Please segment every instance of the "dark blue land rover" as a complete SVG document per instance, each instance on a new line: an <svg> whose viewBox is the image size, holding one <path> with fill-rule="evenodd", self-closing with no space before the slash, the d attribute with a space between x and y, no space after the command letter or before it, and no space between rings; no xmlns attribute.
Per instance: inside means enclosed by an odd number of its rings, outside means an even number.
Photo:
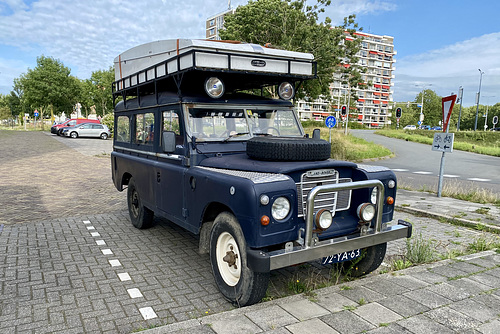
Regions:
<svg viewBox="0 0 500 334"><path fill-rule="evenodd" d="M394 173L386 168L361 165L330 159L330 143L319 138L319 130L310 137L304 133L290 100L301 81L313 78L315 73L294 72L294 63L315 64L312 60L301 59L292 54L269 55L254 46L252 52L235 49L211 51L196 45L125 77L121 74L123 58L117 59L121 71L112 87L115 100L114 150L111 156L113 182L119 191L126 189L131 223L138 228L150 227L154 215L160 215L200 236L200 253L209 253L216 283L224 297L236 305L249 305L260 301L267 291L270 270L319 259L324 263L357 261L350 274L358 276L374 271L383 261L388 241L411 236L411 225L403 221L391 226L397 183ZM263 97L263 87L272 87L280 98L275 99ZM217 57L223 57L227 63L206 66ZM235 68L239 61L247 61L250 70ZM288 66L274 67L277 61L284 61ZM250 94L256 90L261 94Z"/></svg>

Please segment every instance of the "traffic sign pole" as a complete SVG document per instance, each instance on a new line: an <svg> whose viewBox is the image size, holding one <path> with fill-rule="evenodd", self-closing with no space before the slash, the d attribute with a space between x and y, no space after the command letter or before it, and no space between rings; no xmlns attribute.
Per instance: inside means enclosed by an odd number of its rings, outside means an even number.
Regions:
<svg viewBox="0 0 500 334"><path fill-rule="evenodd" d="M449 134L449 127L448 125L451 114L452 113L454 104L456 100L457 95L452 95L447 97L442 98L443 117L443 121L444 129L446 129L446 134ZM441 197L442 191L443 179L445 160L445 150L442 153L438 185L437 197ZM451 140L451 148L452 150L453 140Z"/></svg>

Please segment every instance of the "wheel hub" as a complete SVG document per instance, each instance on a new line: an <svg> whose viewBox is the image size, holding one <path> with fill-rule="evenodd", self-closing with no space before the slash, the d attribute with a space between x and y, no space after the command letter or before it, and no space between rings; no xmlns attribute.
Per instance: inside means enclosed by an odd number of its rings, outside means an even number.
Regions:
<svg viewBox="0 0 500 334"><path fill-rule="evenodd" d="M236 262L238 258L238 254L235 254L233 251L233 246L231 246L230 249L230 251L227 251L225 256L223 257L223 261L227 263L229 267L234 267L234 269L238 269L237 266L237 262Z"/></svg>

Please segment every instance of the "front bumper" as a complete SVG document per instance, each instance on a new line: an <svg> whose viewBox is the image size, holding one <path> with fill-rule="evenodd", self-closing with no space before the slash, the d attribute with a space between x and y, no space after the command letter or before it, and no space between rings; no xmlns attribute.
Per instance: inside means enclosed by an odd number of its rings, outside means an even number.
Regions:
<svg viewBox="0 0 500 334"><path fill-rule="evenodd" d="M384 197L384 187L381 181L377 180L365 180L367 181L351 182L331 185L319 186L312 189L309 194L307 200L306 213L306 227L304 233L304 239L301 245L269 252L258 250L247 249L248 266L257 272L264 272L318 259L326 256L368 247L398 239L411 237L412 231L412 224L399 219L397 226L382 226L382 217ZM378 187L377 200L377 212L373 226L368 231L360 232L346 236L320 241L316 238L313 238L313 231L314 227L313 218L314 200L316 196L322 193L330 191L337 191L347 189L359 189L369 187Z"/></svg>

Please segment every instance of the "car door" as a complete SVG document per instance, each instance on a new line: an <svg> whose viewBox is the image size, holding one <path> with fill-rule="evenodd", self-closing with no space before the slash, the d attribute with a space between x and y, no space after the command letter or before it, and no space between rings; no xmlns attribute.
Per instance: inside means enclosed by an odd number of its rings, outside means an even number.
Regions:
<svg viewBox="0 0 500 334"><path fill-rule="evenodd" d="M94 137L99 137L100 135L104 130L104 126L100 124L92 124L92 129L89 131L92 132L88 135Z"/></svg>
<svg viewBox="0 0 500 334"><path fill-rule="evenodd" d="M91 124L87 123L88 124L84 124L77 126L79 136L84 137L88 137L91 133Z"/></svg>
<svg viewBox="0 0 500 334"><path fill-rule="evenodd" d="M184 165L185 160L184 153L185 138L182 123L182 117L180 117L180 108L177 106L160 109L161 124L160 129L160 136L166 131L175 133L176 143L176 151L168 153L164 152L160 153L156 166L156 204L158 208L166 214L169 219L182 226L186 220L186 213L184 199L184 186L183 181L186 168ZM161 136L160 139L159 151L161 151Z"/></svg>

